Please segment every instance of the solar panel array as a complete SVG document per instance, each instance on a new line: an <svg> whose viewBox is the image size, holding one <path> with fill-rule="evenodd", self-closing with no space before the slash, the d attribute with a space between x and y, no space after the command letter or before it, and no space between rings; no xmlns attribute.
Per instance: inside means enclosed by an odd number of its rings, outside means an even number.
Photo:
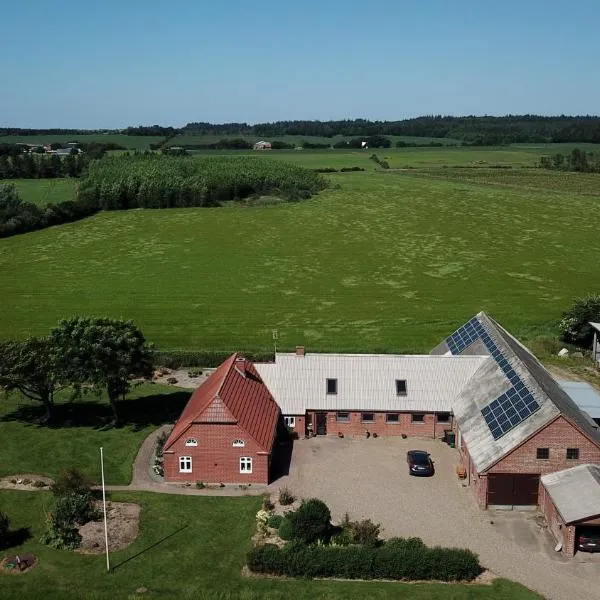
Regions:
<svg viewBox="0 0 600 600"><path fill-rule="evenodd" d="M540 408L534 397L499 349L489 334L477 318L473 318L446 339L446 344L453 355L461 353L477 340L481 340L492 357L500 367L511 384L511 388L481 410L482 414L494 439L498 439L515 427Z"/></svg>

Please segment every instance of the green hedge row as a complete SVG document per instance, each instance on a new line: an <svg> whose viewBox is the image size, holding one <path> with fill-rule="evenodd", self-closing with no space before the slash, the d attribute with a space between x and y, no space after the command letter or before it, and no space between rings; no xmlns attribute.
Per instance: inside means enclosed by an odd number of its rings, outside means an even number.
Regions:
<svg viewBox="0 0 600 600"><path fill-rule="evenodd" d="M379 547L351 546L344 547L334 546L306 545L295 541L281 548L269 544L251 549L247 557L248 568L253 572L294 577L313 578L383 579L414 581L421 580L452 581L471 581L483 571L477 556L469 550L452 548L428 547L418 538L392 538Z"/></svg>
<svg viewBox="0 0 600 600"><path fill-rule="evenodd" d="M216 351L204 350L194 351L177 350L173 351L153 351L153 364L156 366L162 366L174 369L185 367L217 367L236 351ZM274 353L262 351L241 352L244 357L255 362L274 362Z"/></svg>

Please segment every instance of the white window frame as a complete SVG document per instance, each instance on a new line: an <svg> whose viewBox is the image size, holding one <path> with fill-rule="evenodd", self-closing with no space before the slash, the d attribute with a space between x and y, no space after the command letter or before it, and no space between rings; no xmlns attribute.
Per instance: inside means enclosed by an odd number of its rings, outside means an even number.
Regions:
<svg viewBox="0 0 600 600"><path fill-rule="evenodd" d="M235 447L245 447L245 441L240 439L235 439L234 441L233 439L232 446Z"/></svg>
<svg viewBox="0 0 600 600"><path fill-rule="evenodd" d="M245 474L251 474L253 469L253 462L252 457L240 457L239 461L240 469L240 473Z"/></svg>
<svg viewBox="0 0 600 600"><path fill-rule="evenodd" d="M186 438L185 445L187 447L196 447L198 446L198 442L196 438L188 438L187 440Z"/></svg>
<svg viewBox="0 0 600 600"><path fill-rule="evenodd" d="M182 473L191 473L192 471L192 457L190 456L180 456L179 459L179 472ZM189 462L189 467L188 465Z"/></svg>
<svg viewBox="0 0 600 600"><path fill-rule="evenodd" d="M294 416L284 416L284 422L287 427L290 427L295 428L296 424L296 417Z"/></svg>

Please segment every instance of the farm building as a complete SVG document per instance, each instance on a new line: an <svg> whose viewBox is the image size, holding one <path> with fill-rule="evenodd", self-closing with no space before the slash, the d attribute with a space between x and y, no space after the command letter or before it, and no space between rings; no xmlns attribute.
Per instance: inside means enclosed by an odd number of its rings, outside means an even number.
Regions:
<svg viewBox="0 0 600 600"><path fill-rule="evenodd" d="M598 362L600 365L600 323L590 322L590 326L592 327L594 332L593 335L592 356L594 361Z"/></svg>
<svg viewBox="0 0 600 600"><path fill-rule="evenodd" d="M584 464L572 468L542 476L541 481L540 500L539 504L551 532L557 541L560 548L566 556L571 557L575 554L577 542L579 535L583 528L600 531L600 466L596 465Z"/></svg>
<svg viewBox="0 0 600 600"><path fill-rule="evenodd" d="M407 435L439 438L452 427L452 403L485 358L477 356L454 357L421 355L379 355L306 353L303 347L298 347L295 353L277 353L275 363L259 363L255 366L279 405L287 425L303 436L308 430L318 435L382 436Z"/></svg>
<svg viewBox="0 0 600 600"><path fill-rule="evenodd" d="M273 145L269 142L265 141L258 141L260 142L255 143L253 147L254 150L271 150Z"/></svg>
<svg viewBox="0 0 600 600"><path fill-rule="evenodd" d="M280 415L279 408L251 362L238 354L233 354L193 393L164 446L164 471L166 481L179 481L220 483L268 483L272 451Z"/></svg>
<svg viewBox="0 0 600 600"><path fill-rule="evenodd" d="M485 358L452 404L461 460L480 507L521 505L535 507L538 503L540 476L587 463L600 463L600 436L598 424L585 414L526 347L484 313L480 313L435 348L433 354L452 356L479 356Z"/></svg>

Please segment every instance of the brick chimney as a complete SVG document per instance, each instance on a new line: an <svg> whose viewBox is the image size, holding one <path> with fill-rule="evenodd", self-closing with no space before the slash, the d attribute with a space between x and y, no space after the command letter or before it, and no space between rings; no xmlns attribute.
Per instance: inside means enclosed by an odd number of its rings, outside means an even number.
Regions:
<svg viewBox="0 0 600 600"><path fill-rule="evenodd" d="M296 346L296 356L300 357L304 357L305 355L305 347L303 346Z"/></svg>

